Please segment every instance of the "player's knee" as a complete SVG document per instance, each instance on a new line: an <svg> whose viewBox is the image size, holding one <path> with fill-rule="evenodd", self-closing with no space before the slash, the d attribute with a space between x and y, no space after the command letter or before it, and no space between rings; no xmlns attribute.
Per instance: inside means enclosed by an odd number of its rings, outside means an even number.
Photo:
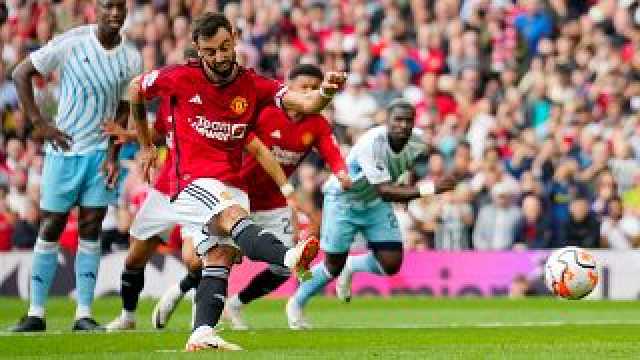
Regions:
<svg viewBox="0 0 640 360"><path fill-rule="evenodd" d="M398 261L393 261L382 263L380 264L383 270L386 275L393 275L397 274L400 270L401 269L402 261L400 260Z"/></svg>
<svg viewBox="0 0 640 360"><path fill-rule="evenodd" d="M327 254L325 261L325 266L328 272L331 276L333 278L337 277L341 272L344 267L347 258L347 254Z"/></svg>
<svg viewBox="0 0 640 360"><path fill-rule="evenodd" d="M183 251L182 257L185 265L190 272L196 272L201 270L202 268L202 260L195 253L195 251L191 250L193 251L187 252Z"/></svg>
<svg viewBox="0 0 640 360"><path fill-rule="evenodd" d="M107 210L97 209L93 209L89 211L82 210L78 220L78 233L80 238L87 239L98 239L100 234L101 230L102 221Z"/></svg>
<svg viewBox="0 0 640 360"><path fill-rule="evenodd" d="M131 244L127 256L125 260L125 266L129 268L140 268L145 266L152 254L156 246L151 246L151 244L141 240L134 239Z"/></svg>
<svg viewBox="0 0 640 360"><path fill-rule="evenodd" d="M66 225L67 221L67 214L43 213L42 223L39 234L42 239L46 241L54 242L58 241L59 238Z"/></svg>
<svg viewBox="0 0 640 360"><path fill-rule="evenodd" d="M211 233L215 233L217 232L226 235L230 234L233 227L236 223L242 219L247 217L248 215L247 211L239 205L232 205L224 210L214 218L213 224L209 226L210 231L213 230ZM213 225L213 228L210 226Z"/></svg>
<svg viewBox="0 0 640 360"><path fill-rule="evenodd" d="M207 251L203 258L203 266L221 266L230 267L233 265L237 250L236 248L226 245L220 245L212 248Z"/></svg>
<svg viewBox="0 0 640 360"><path fill-rule="evenodd" d="M392 275L396 274L400 271L402 264L402 252L398 252L386 253L384 255L378 254L377 259L379 264L383 271L387 275Z"/></svg>

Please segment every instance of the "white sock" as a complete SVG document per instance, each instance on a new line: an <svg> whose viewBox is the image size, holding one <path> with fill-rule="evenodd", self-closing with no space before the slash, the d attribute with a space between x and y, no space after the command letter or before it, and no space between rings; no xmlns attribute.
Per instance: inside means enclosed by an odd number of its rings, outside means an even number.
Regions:
<svg viewBox="0 0 640 360"><path fill-rule="evenodd" d="M123 309L121 314L121 318L124 320L129 321L135 321L136 319L135 311L130 311Z"/></svg>
<svg viewBox="0 0 640 360"><path fill-rule="evenodd" d="M31 304L28 311L28 316L43 318L45 317L45 311L44 307Z"/></svg>
<svg viewBox="0 0 640 360"><path fill-rule="evenodd" d="M192 335L196 334L207 333L215 333L215 330L211 327L207 325L202 325L193 331Z"/></svg>
<svg viewBox="0 0 640 360"><path fill-rule="evenodd" d="M240 308L244 305L240 300L237 294L235 295L234 295L227 300L228 305L235 308Z"/></svg>
<svg viewBox="0 0 640 360"><path fill-rule="evenodd" d="M75 318L77 319L86 318L90 318L91 316L91 309L89 306L83 305L78 305L76 309L76 313Z"/></svg>

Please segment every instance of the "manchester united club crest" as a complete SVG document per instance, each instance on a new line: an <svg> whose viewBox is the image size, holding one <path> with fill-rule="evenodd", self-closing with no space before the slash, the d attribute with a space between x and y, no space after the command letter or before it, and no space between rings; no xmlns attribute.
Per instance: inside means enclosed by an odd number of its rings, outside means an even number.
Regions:
<svg viewBox="0 0 640 360"><path fill-rule="evenodd" d="M230 106L231 110L238 115L239 115L243 114L246 110L248 106L248 102L247 101L244 97L237 96L231 101Z"/></svg>
<svg viewBox="0 0 640 360"><path fill-rule="evenodd" d="M313 135L310 133L307 132L303 134L301 139L302 143L306 146L312 143L313 141Z"/></svg>

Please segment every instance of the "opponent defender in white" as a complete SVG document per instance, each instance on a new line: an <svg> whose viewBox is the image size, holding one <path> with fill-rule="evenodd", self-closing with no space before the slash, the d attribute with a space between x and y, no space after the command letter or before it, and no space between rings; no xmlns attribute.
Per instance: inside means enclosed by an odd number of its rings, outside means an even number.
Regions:
<svg viewBox="0 0 640 360"><path fill-rule="evenodd" d="M383 275L393 275L399 271L402 263L402 241L397 220L390 202L403 202L423 196L428 196L453 189L456 183L447 177L439 185L431 184L417 187L399 184L407 175L420 155L426 154L429 146L422 141L421 131L414 129L415 109L411 103L403 99L398 99L389 104L387 124L370 130L359 139L347 157L347 165L353 185L349 190L343 190L334 176L326 183L321 234L321 248L325 254L325 261L314 266L312 270L312 279L301 284L296 293L287 304L286 310L290 329L297 330L311 328L303 313L303 308L309 299L320 290L333 278L340 275L337 284L338 295L345 300L350 299L350 285L353 272L367 272ZM361 232L367 241L370 252L357 256L348 256L349 249L357 232Z"/></svg>
<svg viewBox="0 0 640 360"><path fill-rule="evenodd" d="M18 65L13 74L22 107L34 126L33 136L46 141L40 204L42 219L38 238L34 247L29 313L11 330L20 332L45 330L45 306L50 288L54 279L58 261L58 240L66 224L71 207L79 206L79 245L75 260L77 307L73 331L102 330L101 326L92 318L91 309L100 260L100 245L98 239L107 205L115 200L115 184L117 177L117 148L101 130L101 125L110 120L122 123L128 119L129 109L127 88L130 80L141 72L142 60L134 45L120 33L127 13L125 0L97 0L96 5L96 24L77 27L57 36ZM56 70L60 72L60 97L54 124L43 117L35 103L32 78L37 75L48 75Z"/></svg>

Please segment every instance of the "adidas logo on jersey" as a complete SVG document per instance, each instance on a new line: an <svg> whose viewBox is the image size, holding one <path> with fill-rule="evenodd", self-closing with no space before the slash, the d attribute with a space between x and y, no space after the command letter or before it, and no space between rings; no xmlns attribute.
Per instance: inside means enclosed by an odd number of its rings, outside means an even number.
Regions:
<svg viewBox="0 0 640 360"><path fill-rule="evenodd" d="M200 94L196 94L196 95L192 97L189 101L189 103L200 104L201 106L202 102L201 99L199 95Z"/></svg>
<svg viewBox="0 0 640 360"><path fill-rule="evenodd" d="M271 133L271 137L278 139L282 138L281 137L281 133L280 130L276 130Z"/></svg>

